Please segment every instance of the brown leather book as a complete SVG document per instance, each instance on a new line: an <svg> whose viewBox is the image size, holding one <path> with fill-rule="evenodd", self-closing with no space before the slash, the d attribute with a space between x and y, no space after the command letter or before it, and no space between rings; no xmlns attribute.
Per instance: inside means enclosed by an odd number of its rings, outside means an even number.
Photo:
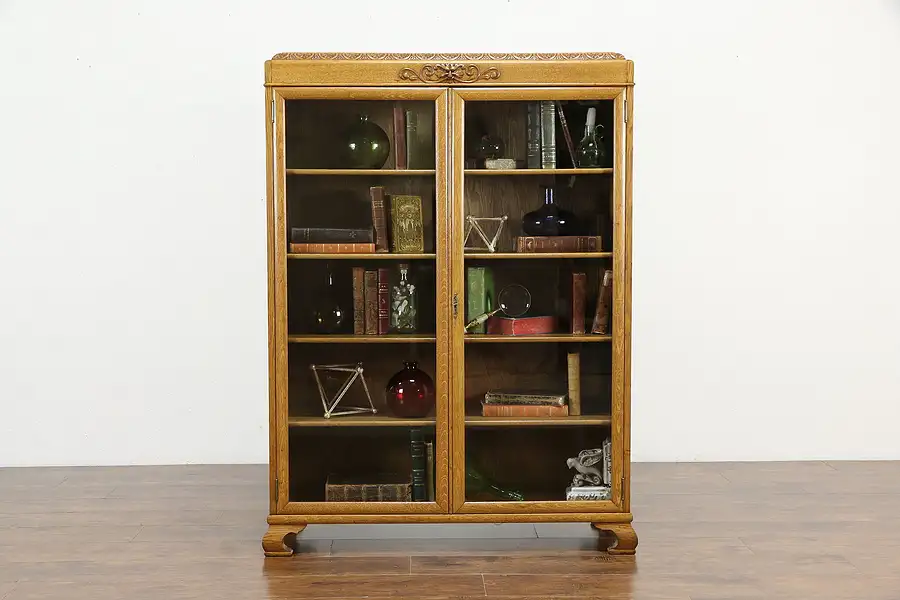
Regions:
<svg viewBox="0 0 900 600"><path fill-rule="evenodd" d="M599 291L596 310L592 326L591 333L596 334L607 334L609 330L610 311L612 300L612 294L613 272L610 270L606 270L602 273Z"/></svg>
<svg viewBox="0 0 900 600"><path fill-rule="evenodd" d="M376 335L378 331L378 275L377 271L365 271L364 276L364 333L370 335Z"/></svg>
<svg viewBox="0 0 900 600"><path fill-rule="evenodd" d="M395 160L395 168L399 170L408 168L407 161L406 118L404 109L400 105L395 105L393 109L393 148Z"/></svg>
<svg viewBox="0 0 900 600"><path fill-rule="evenodd" d="M567 355L567 389L569 410L569 414L573 416L581 416L580 373L580 353L576 352L569 352Z"/></svg>
<svg viewBox="0 0 900 600"><path fill-rule="evenodd" d="M584 334L585 330L585 313L586 273L572 273L572 280L571 328L571 334Z"/></svg>
<svg viewBox="0 0 900 600"><path fill-rule="evenodd" d="M390 321L390 286L389 282L390 270L387 268L379 268L377 272L377 331L378 335L383 335L389 333Z"/></svg>
<svg viewBox="0 0 900 600"><path fill-rule="evenodd" d="M365 270L361 267L354 267L352 273L353 312L354 335L365 334L365 302L364 298L365 276Z"/></svg>
<svg viewBox="0 0 900 600"><path fill-rule="evenodd" d="M342 254L373 253L375 250L375 245L371 243L292 243L290 246L290 252L296 254L315 254L319 253L326 254Z"/></svg>
<svg viewBox="0 0 900 600"><path fill-rule="evenodd" d="M375 231L375 252L388 252L390 248L388 234L388 225L386 213L385 194L385 188L380 186L370 187L370 195L372 203L372 220Z"/></svg>
<svg viewBox="0 0 900 600"><path fill-rule="evenodd" d="M516 241L516 252L535 253L568 252L595 252L601 249L601 236L519 236Z"/></svg>
<svg viewBox="0 0 900 600"><path fill-rule="evenodd" d="M510 405L482 404L482 415L486 417L565 417L569 416L569 407L566 405L561 406L543 405Z"/></svg>

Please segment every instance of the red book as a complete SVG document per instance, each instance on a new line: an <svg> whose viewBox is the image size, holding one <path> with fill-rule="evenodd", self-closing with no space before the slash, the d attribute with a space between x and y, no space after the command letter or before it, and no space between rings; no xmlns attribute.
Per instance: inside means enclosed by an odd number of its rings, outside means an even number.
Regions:
<svg viewBox="0 0 900 600"><path fill-rule="evenodd" d="M514 405L482 404L482 415L485 417L569 417L569 407L566 405L559 406L551 405Z"/></svg>
<svg viewBox="0 0 900 600"><path fill-rule="evenodd" d="M372 203L372 220L375 231L375 248L377 252L388 252L390 248L388 235L387 222L385 199L385 188L380 186L370 187L370 195Z"/></svg>
<svg viewBox="0 0 900 600"><path fill-rule="evenodd" d="M371 243L291 243L289 252L297 254L315 254L319 253L328 254L340 254L373 253L375 250L375 245Z"/></svg>
<svg viewBox="0 0 900 600"><path fill-rule="evenodd" d="M394 106L393 111L393 135L394 133L393 147L396 169L407 169L407 149L405 112L401 106Z"/></svg>
<svg viewBox="0 0 900 600"><path fill-rule="evenodd" d="M364 327L365 334L374 335L378 333L378 273L375 271L365 271L364 276Z"/></svg>
<svg viewBox="0 0 900 600"><path fill-rule="evenodd" d="M511 318L493 316L487 320L487 334L492 335L522 335L545 334L554 332L556 327L556 316L539 316L533 317Z"/></svg>
<svg viewBox="0 0 900 600"><path fill-rule="evenodd" d="M352 273L353 312L354 335L365 334L365 301L364 297L365 279L365 270L361 267L354 267Z"/></svg>
<svg viewBox="0 0 900 600"><path fill-rule="evenodd" d="M390 289L389 280L390 270L386 268L378 268L377 273L377 334L382 335L389 333L390 323Z"/></svg>
<svg viewBox="0 0 900 600"><path fill-rule="evenodd" d="M585 317L584 310L586 287L586 273L572 273L572 279L571 334L584 334L585 330Z"/></svg>
<svg viewBox="0 0 900 600"><path fill-rule="evenodd" d="M537 253L566 252L590 252L601 251L601 236L519 236L516 242L516 252Z"/></svg>

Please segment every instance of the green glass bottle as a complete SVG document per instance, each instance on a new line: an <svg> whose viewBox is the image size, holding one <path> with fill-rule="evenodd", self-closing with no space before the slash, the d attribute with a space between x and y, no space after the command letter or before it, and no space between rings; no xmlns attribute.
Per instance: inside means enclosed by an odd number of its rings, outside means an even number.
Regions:
<svg viewBox="0 0 900 600"><path fill-rule="evenodd" d="M346 165L351 168L370 169L378 169L382 168L388 157L390 150L390 143L387 135L382 128L369 120L367 115L361 114L358 121L345 133L344 146Z"/></svg>

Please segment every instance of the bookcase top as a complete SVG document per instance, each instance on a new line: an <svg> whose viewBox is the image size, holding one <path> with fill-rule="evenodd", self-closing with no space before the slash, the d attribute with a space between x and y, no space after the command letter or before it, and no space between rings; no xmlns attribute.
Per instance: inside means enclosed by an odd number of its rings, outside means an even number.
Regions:
<svg viewBox="0 0 900 600"><path fill-rule="evenodd" d="M561 61L565 60L580 61L615 60L625 60L625 56L619 53L611 52L551 53L376 53L348 53L334 52L330 53L310 52L284 52L273 55L272 60L335 60L424 61L486 60L497 61Z"/></svg>

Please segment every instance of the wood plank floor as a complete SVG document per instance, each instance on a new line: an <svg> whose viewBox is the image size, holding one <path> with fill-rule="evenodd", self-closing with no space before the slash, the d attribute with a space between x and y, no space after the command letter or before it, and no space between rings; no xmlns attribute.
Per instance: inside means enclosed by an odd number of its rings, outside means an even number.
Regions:
<svg viewBox="0 0 900 600"><path fill-rule="evenodd" d="M265 528L267 471L266 466L209 466L0 469L0 600L65 599L69 600L242 598L455 598L496 597L504 599L585 598L672 600L736 599L900 599L900 462L807 462L803 463L695 463L634 465L633 510L640 542L637 557L612 557L596 551L597 538L588 525L430 526L310 526L301 537L301 555L288 559L263 559L259 540ZM417 539L353 539L362 536L412 536Z"/></svg>

